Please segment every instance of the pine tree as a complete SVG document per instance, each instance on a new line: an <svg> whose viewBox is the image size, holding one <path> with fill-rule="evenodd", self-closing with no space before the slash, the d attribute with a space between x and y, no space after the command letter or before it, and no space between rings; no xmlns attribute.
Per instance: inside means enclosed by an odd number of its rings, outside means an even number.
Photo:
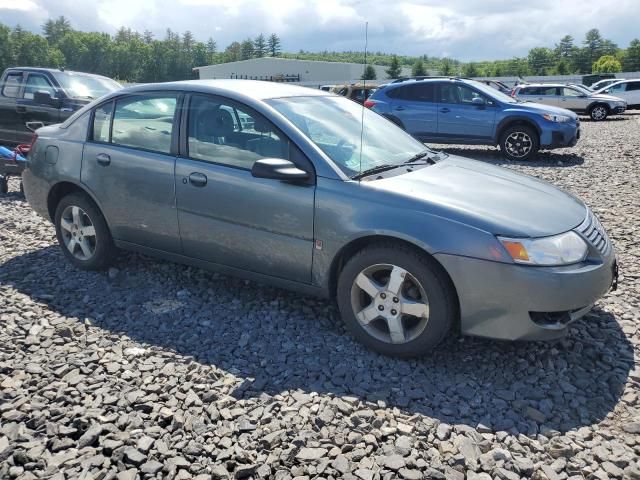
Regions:
<svg viewBox="0 0 640 480"><path fill-rule="evenodd" d="M241 43L241 60L247 60L253 58L254 58L255 52L254 47L254 43L251 39L247 39Z"/></svg>
<svg viewBox="0 0 640 480"><path fill-rule="evenodd" d="M386 74L387 74L387 78L391 79L395 79L401 76L401 67L398 59L396 55L393 55L389 68L385 70Z"/></svg>
<svg viewBox="0 0 640 480"><path fill-rule="evenodd" d="M427 75L427 73L423 62L422 59L419 59L413 64L412 69L412 75L415 76L423 76Z"/></svg>
<svg viewBox="0 0 640 480"><path fill-rule="evenodd" d="M377 77L376 71L372 65L368 64L365 68L362 77L361 75L361 80L375 80Z"/></svg>
<svg viewBox="0 0 640 480"><path fill-rule="evenodd" d="M279 37L276 33L272 33L268 39L267 48L269 53L271 57L276 57L280 55L281 49L281 42Z"/></svg>
<svg viewBox="0 0 640 480"><path fill-rule="evenodd" d="M216 55L217 45L215 41L212 37L209 37L209 38L206 45L207 64L211 64L215 63L215 59Z"/></svg>
<svg viewBox="0 0 640 480"><path fill-rule="evenodd" d="M255 39L253 43L254 49L254 56L258 58L264 57L267 52L267 47L265 37L261 32Z"/></svg>

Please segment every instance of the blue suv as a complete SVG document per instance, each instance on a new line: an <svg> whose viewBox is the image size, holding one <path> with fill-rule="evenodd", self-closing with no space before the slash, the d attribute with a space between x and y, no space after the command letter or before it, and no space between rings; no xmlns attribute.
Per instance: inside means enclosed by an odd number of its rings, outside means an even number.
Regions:
<svg viewBox="0 0 640 480"><path fill-rule="evenodd" d="M576 113L557 107L519 101L477 81L457 78L433 78L421 80L410 80L389 84L379 89L365 102L365 106L384 116L423 142L467 144L499 145L506 157L515 160L527 160L533 157L540 148L548 149L574 146L580 137L580 125Z"/></svg>

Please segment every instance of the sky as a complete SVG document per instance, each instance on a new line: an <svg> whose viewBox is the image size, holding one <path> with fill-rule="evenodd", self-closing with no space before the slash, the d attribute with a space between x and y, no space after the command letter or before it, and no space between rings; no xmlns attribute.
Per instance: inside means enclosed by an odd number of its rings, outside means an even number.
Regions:
<svg viewBox="0 0 640 480"><path fill-rule="evenodd" d="M565 34L571 34L580 43L589 28L599 28L603 36L626 48L631 39L640 37L640 0L617 0L614 4L600 0L540 0L518 1L496 0L425 0L419 1L357 0L99 0L0 0L0 23L39 32L45 20L65 15L76 30L113 32L122 25L139 31L150 30L161 39L167 28L180 32L189 30L202 42L213 36L221 51L232 41L274 32L280 36L284 51L364 50L366 21L369 26L368 50L410 55L449 56L465 61L502 59L525 55L531 47L552 46Z"/></svg>

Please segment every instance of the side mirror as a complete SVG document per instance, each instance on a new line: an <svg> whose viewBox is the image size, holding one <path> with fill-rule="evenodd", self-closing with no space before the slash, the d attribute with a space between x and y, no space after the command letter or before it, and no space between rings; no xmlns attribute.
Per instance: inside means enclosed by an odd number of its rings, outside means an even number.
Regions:
<svg viewBox="0 0 640 480"><path fill-rule="evenodd" d="M486 101L484 98L480 97L474 97L472 100L472 104L478 106L484 106L486 105Z"/></svg>
<svg viewBox="0 0 640 480"><path fill-rule="evenodd" d="M35 91L33 99L35 104L56 107L58 106L59 100L56 98L52 98L51 93L46 91Z"/></svg>
<svg viewBox="0 0 640 480"><path fill-rule="evenodd" d="M297 181L309 179L309 175L307 172L296 167L294 163L288 160L273 158L265 158L256 161L253 165L251 172L253 177L287 181Z"/></svg>

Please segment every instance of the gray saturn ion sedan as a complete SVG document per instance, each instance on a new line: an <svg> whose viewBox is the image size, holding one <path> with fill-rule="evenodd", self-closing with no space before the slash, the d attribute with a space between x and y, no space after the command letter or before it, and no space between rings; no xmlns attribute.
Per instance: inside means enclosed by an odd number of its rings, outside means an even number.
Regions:
<svg viewBox="0 0 640 480"><path fill-rule="evenodd" d="M39 128L23 177L26 198L36 211L52 220L64 255L80 269L105 268L118 247L336 299L341 315L352 335L371 348L388 355L409 356L425 354L455 328L466 334L504 339L549 339L558 337L616 283L616 261L613 247L596 216L578 199L542 181L501 168L431 150L382 117L341 96L297 86L244 80L214 80L142 85L112 93L79 110L63 124Z"/></svg>

